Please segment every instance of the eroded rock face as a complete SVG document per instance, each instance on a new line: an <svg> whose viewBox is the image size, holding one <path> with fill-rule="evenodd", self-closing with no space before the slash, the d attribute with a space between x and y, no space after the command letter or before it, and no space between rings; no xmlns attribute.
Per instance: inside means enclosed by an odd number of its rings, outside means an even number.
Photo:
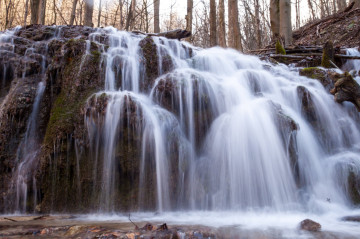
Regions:
<svg viewBox="0 0 360 239"><path fill-rule="evenodd" d="M338 74L336 78L334 78L334 83L335 81L334 88L329 92L334 95L334 98L336 102L341 103L345 101L348 101L354 104L358 111L360 111L360 87L359 85L348 72L344 72L346 73L339 75Z"/></svg>
<svg viewBox="0 0 360 239"><path fill-rule="evenodd" d="M86 42L87 36L95 29L80 27L63 27L32 25L25 28L17 29L13 35L9 35L1 45L0 58L1 87L0 96L1 100L0 129L0 160L1 180L0 191L2 195L0 199L0 211L11 211L13 206L2 202L3 198L8 202L13 201L14 192L9 191L9 185L12 180L11 175L19 164L16 160L17 149L24 136L32 109L38 86L41 81L45 84L45 90L39 105L39 112L36 117L38 136L40 141L44 140L42 151L39 155L38 182L39 192L34 192L46 200L49 195L46 190L42 191L42 186L50 186L47 176L54 172L49 170L49 155L53 160L55 151L59 157L72 151L66 147L61 147L55 142L66 142L84 138L83 117L81 110L89 96L102 88L104 84L100 62L101 56L100 47L93 42L90 48L90 53L85 56ZM66 166L59 161L57 175L62 176L61 170ZM79 36L79 39L73 40L68 38Z"/></svg>
<svg viewBox="0 0 360 239"><path fill-rule="evenodd" d="M158 51L157 47L152 37L148 36L141 40L139 44L142 54L142 61L144 65L144 75L143 86L141 87L144 91L148 91L152 88L156 78L161 74L167 73L173 69L173 64L170 56L160 50ZM161 62L158 60L161 59Z"/></svg>
<svg viewBox="0 0 360 239"><path fill-rule="evenodd" d="M284 113L280 105L270 102L270 104L273 108L274 115L275 121L276 121L280 132L284 147L287 149L288 159L289 157L291 169L298 187L302 186L301 185L301 181L299 168L298 157L297 141L296 140L297 131L300 129L298 124L290 117Z"/></svg>

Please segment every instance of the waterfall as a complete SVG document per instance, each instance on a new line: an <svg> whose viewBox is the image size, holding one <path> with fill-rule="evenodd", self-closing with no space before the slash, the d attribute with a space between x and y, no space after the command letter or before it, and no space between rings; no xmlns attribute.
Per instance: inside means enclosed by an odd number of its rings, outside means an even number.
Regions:
<svg viewBox="0 0 360 239"><path fill-rule="evenodd" d="M352 183L360 178L360 117L354 106L349 103L338 104L319 81L299 75L299 68L262 61L258 57L245 55L234 50L215 47L208 49L197 48L186 42L119 31L111 27L88 30L76 44L63 36L75 34L73 30L67 33L66 26L58 27L53 26L54 35L52 39L60 40L50 47L55 52L66 52L66 47L83 45L85 49L72 49L72 57L57 58L52 62L54 69L48 69L49 40L16 52L12 38L15 31L0 34L0 50L12 57L16 53L24 59L33 57L41 70L32 73L31 78L37 85L31 113L26 120L26 132L22 133L16 156L16 165L11 174L11 189L15 192L13 209L17 212L27 212L39 205L43 198L38 198L39 186L34 173L38 168L42 144L38 121L46 85L52 85L56 77L69 82L58 82L47 98L54 101L60 109L67 108L60 114L70 114L68 108L81 106L80 127L78 122L69 122L76 117L65 118L73 131L62 138L48 151L49 162L44 163L53 173L45 184L49 189L46 196L47 209L57 212L55 195L64 192L64 202L75 195L80 204L79 212L116 213L126 211L153 211L167 213L176 211L197 212L300 212L323 213L328 211L354 207L354 194L360 195ZM103 67L103 88L97 92L83 89L84 101L66 107L55 100L57 96L75 95L77 90L88 86L80 79L71 88L71 79L60 78L62 68L56 64L79 64L77 68L66 67L67 73L75 69L71 77L81 78L82 73L94 56L99 56L99 68ZM0 98L7 93L8 79L13 76L8 63L1 65L0 85ZM342 70L354 70L353 74L359 82L359 61L348 61ZM19 79L27 78L28 62L24 60L24 70L15 73ZM356 49L348 49L348 55L359 55ZM58 189L59 185L64 185L63 191ZM92 81L91 76L86 76L88 82ZM46 53L38 52L41 47Z"/></svg>
<svg viewBox="0 0 360 239"><path fill-rule="evenodd" d="M13 187L15 187L16 193L15 211L23 213L27 211L28 205L27 207L28 197L31 192L32 194L32 205L29 207L35 209L37 204L37 189L36 180L34 172L37 166L38 160L38 153L40 149L40 144L38 134L38 128L37 119L39 112L39 108L40 104L45 88L44 82L39 82L37 87L36 96L33 105L32 111L27 124L25 136L19 146L17 152L17 161L18 165L13 175Z"/></svg>
<svg viewBox="0 0 360 239"><path fill-rule="evenodd" d="M298 210L323 211L327 208L324 204L327 200L340 205L351 206L350 194L347 182L350 173L359 176L360 148L359 117L354 107L347 104L343 106L335 103L331 96L318 81L299 76L298 69L282 65L273 65L252 56L247 56L230 49L215 48L207 49L198 49L186 43L154 36L152 42L156 46L157 68L160 75L147 90L140 87L146 82L146 68L141 49L144 36L118 31L112 28L105 28L109 38L109 49L103 54L106 64L106 77L104 90L91 98L88 103L91 112L85 118L90 140L92 146L97 158L96 162L104 162L97 167L102 170L102 183L99 202L101 212L116 211L116 192L121 182L115 168L120 164L117 149L126 136L129 143L133 134L140 138L135 147L141 150L139 165L139 194L137 206L140 211L149 209L153 200L157 211L181 210L236 210L263 209L279 211ZM106 98L106 113L101 115L95 109L100 97ZM96 39L96 31L90 38Z"/></svg>
<svg viewBox="0 0 360 239"><path fill-rule="evenodd" d="M355 79L360 85L360 60L349 60L344 64L343 69L344 70L351 71L355 77ZM350 48L346 50L346 55L355 56L360 56L360 54L359 49L355 48Z"/></svg>

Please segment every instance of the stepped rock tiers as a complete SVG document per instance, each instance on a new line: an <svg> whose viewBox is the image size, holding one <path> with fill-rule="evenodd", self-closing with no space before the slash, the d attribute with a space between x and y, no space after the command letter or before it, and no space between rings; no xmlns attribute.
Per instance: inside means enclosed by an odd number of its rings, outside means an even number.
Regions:
<svg viewBox="0 0 360 239"><path fill-rule="evenodd" d="M256 57L244 55L234 50L218 48L204 49L195 48L188 43L164 37L122 32L110 27L98 29L78 26L52 26L33 25L23 28L17 28L0 33L0 213L95 213L154 212L165 213L180 212L193 213L191 217L197 218L199 210L205 213L231 213L237 218L247 212L266 213L315 213L320 216L328 212L336 222L360 203L360 117L355 105L344 102L348 99L346 93L359 79L357 61L350 61L343 65L352 75L352 80L345 74L333 80L330 69L325 70L325 75L321 80L313 79L322 69L300 76L298 68L262 61ZM325 231L332 227L315 217ZM295 227L306 217L296 219ZM333 88L337 103L329 92Z"/></svg>

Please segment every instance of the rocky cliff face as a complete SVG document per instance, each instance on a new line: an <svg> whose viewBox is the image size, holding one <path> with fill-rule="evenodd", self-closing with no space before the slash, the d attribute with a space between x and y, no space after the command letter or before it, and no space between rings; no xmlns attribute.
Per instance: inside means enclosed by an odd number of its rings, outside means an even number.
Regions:
<svg viewBox="0 0 360 239"><path fill-rule="evenodd" d="M103 117L106 113L108 95L94 94L104 89L105 79L106 60L102 55L109 48L109 40L104 31L90 28L78 26L67 26L59 27L32 25L6 32L0 40L0 81L2 85L0 95L1 104L0 121L0 177L1 181L0 190L1 194L0 201L2 212L21 211L66 211L81 212L94 207L98 209L102 184L101 171L100 159L94 155L104 150L104 138L91 138L87 128L90 121L83 120L88 118L101 128ZM114 196L115 208L123 210L135 209L138 204L138 188L133 185L139 185L139 167L141 140L138 130L131 128L141 124L142 119L135 102L129 96L127 105L133 105L122 113L128 116L123 123L123 128L119 127L116 155L118 162L115 182L121 181L121 185ZM32 111L39 82L45 83L45 90L39 103L40 111L36 118L36 136L39 142L35 165L21 169L31 177L22 182L27 185L25 195L18 195L19 183L14 175L21 164L19 149L25 138L28 123ZM170 57L163 53L158 52L152 38L147 36L140 42L139 56L143 66L140 73L145 75L139 90L146 92L150 90L156 78L162 73L168 72L173 66ZM112 66L118 80L118 87L122 87L121 83L126 77L123 71L124 59L118 58L113 61ZM154 194L154 182L150 180L143 186L148 188L148 195ZM158 54L163 54L161 73L158 64ZM154 203L150 195L146 207L153 208ZM21 205L25 199L26 205ZM153 174L149 168L149 174Z"/></svg>

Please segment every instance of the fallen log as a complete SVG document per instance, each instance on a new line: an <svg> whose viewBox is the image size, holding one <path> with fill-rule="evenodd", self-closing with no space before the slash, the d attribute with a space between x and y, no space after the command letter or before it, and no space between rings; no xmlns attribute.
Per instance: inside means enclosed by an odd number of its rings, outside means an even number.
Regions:
<svg viewBox="0 0 360 239"><path fill-rule="evenodd" d="M308 57L309 56L294 55L288 55L274 54L270 54L270 57L273 58L281 58L296 59L304 59Z"/></svg>
<svg viewBox="0 0 360 239"><path fill-rule="evenodd" d="M298 59L303 59L307 57L318 56L322 56L322 53L297 53L299 54L290 55L272 54L269 55L270 57L275 58L281 58ZM351 60L360 60L360 56L354 56L339 54L335 54L334 57L337 58Z"/></svg>
<svg viewBox="0 0 360 239"><path fill-rule="evenodd" d="M180 29L176 29L170 31L158 33L147 33L139 31L132 31L132 33L137 34L145 35L150 36L164 37L170 39L176 39L180 40L181 39L190 37L192 35L190 31Z"/></svg>

